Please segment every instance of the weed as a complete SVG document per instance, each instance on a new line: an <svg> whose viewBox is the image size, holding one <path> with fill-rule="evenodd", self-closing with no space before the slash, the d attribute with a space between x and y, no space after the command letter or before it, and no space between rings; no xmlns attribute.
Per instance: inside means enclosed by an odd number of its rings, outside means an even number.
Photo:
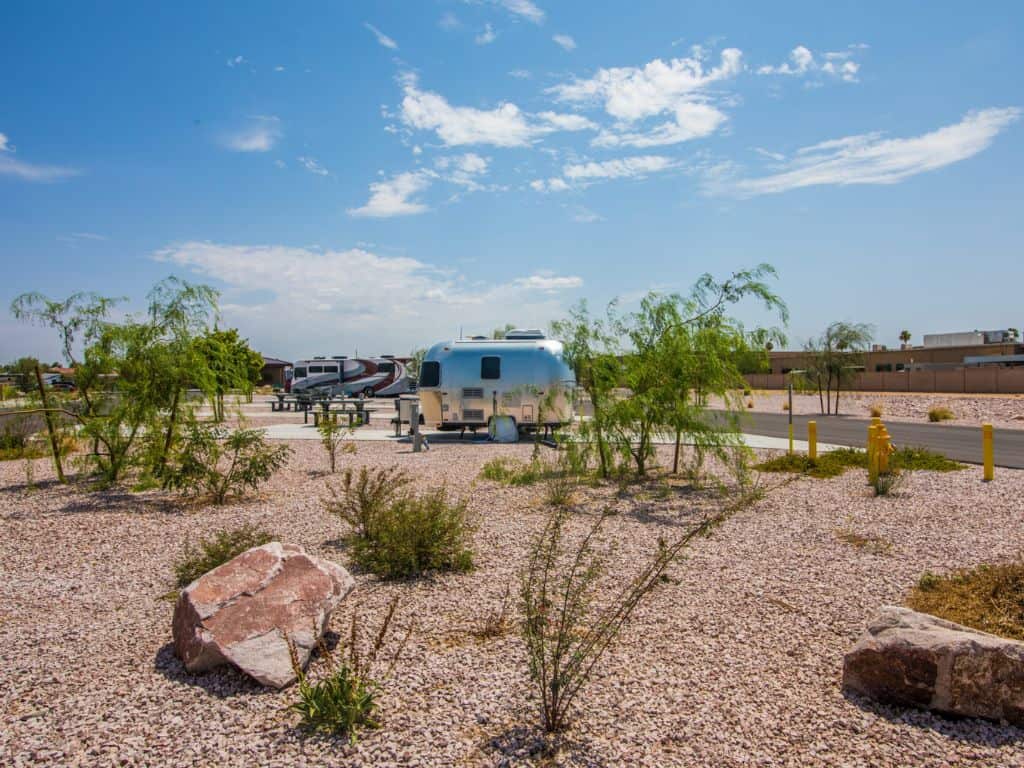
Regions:
<svg viewBox="0 0 1024 768"><path fill-rule="evenodd" d="M943 406L939 406L929 409L928 414L928 420L933 423L954 420L956 417L954 413L950 408Z"/></svg>
<svg viewBox="0 0 1024 768"><path fill-rule="evenodd" d="M345 442L346 438L354 434L354 428L342 426L337 420L337 416L325 413L317 427L324 448L328 455L332 475L336 470L336 458L339 451L355 453L355 442Z"/></svg>
<svg viewBox="0 0 1024 768"><path fill-rule="evenodd" d="M972 569L959 570L943 576L925 572L907 599L907 605L914 610L931 614L950 621L986 632L1018 640L1024 640L1024 562L1019 559L1002 564L984 564Z"/></svg>
<svg viewBox="0 0 1024 768"><path fill-rule="evenodd" d="M312 683L300 664L294 647L289 641L289 649L293 668L298 680L299 699L288 707L300 716L300 727L313 732L346 736L352 745L356 742L359 728L375 729L381 726L375 715L377 699L382 684L391 674L413 630L412 624L392 655L389 666L379 680L374 676L378 657L389 631L398 601L397 597L391 603L380 628L368 653L362 655L359 650L358 613L353 614L346 656L332 663L332 668L326 677ZM321 642L320 651L331 662L331 652Z"/></svg>
<svg viewBox="0 0 1024 768"><path fill-rule="evenodd" d="M876 403L869 406L869 412L871 416L877 418L883 416L883 408L881 404Z"/></svg>
<svg viewBox="0 0 1024 768"><path fill-rule="evenodd" d="M790 407L788 402L784 402L782 405L782 410L785 411L789 411Z"/></svg>
<svg viewBox="0 0 1024 768"><path fill-rule="evenodd" d="M406 474L394 468L377 469L372 472L365 467L361 467L357 476L350 468L344 474L340 493L328 485L332 497L324 502L328 512L336 515L351 527L353 536L364 539L371 539L375 537L377 523L387 509L404 491L410 480Z"/></svg>
<svg viewBox="0 0 1024 768"><path fill-rule="evenodd" d="M755 469L764 472L788 472L802 474L821 479L835 477L852 468L867 468L867 454L857 449L843 448L822 454L815 460L801 454L784 454L756 465Z"/></svg>
<svg viewBox="0 0 1024 768"><path fill-rule="evenodd" d="M518 486L531 485L544 479L548 476L549 472L538 459L526 463L506 457L498 457L485 463L481 473L483 479L495 481L508 485Z"/></svg>
<svg viewBox="0 0 1024 768"><path fill-rule="evenodd" d="M237 529L217 531L211 538L200 541L198 548L194 547L190 543L186 545L185 551L174 567L176 583L179 588L185 587L204 574L225 563L251 548L271 542L275 539L273 535L251 524L247 524Z"/></svg>
<svg viewBox="0 0 1024 768"><path fill-rule="evenodd" d="M754 400L750 399L746 401L746 408L748 409L752 409L755 407Z"/></svg>
<svg viewBox="0 0 1024 768"><path fill-rule="evenodd" d="M884 555L889 553L892 548L892 542L883 537L870 534L859 534L848 527L841 529L836 529L835 534L837 539L858 549L863 550L875 555Z"/></svg>
<svg viewBox="0 0 1024 768"><path fill-rule="evenodd" d="M511 616L511 582L506 587L499 606L497 610L491 610L484 614L477 627L472 630L472 635L478 640L483 641L499 637L509 633L514 625Z"/></svg>
<svg viewBox="0 0 1024 768"><path fill-rule="evenodd" d="M897 490L902 486L905 476L897 469L893 468L886 472L878 472L874 478L870 483L875 496L887 496L894 495Z"/></svg>

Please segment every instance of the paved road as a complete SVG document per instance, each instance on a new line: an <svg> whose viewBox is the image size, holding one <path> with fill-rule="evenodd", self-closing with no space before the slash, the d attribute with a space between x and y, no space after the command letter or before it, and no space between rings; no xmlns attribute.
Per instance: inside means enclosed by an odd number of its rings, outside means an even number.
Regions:
<svg viewBox="0 0 1024 768"><path fill-rule="evenodd" d="M927 447L955 460L978 464L982 463L982 443L980 427L957 426L938 424L885 421L895 445ZM807 421L816 420L819 442L862 447L866 444L867 428L871 420L851 417L793 415L794 438L805 440L807 435ZM996 429L994 433L994 456L996 466L1024 469L1024 430ZM749 434L782 437L788 436L788 414L760 413L747 412L742 430Z"/></svg>

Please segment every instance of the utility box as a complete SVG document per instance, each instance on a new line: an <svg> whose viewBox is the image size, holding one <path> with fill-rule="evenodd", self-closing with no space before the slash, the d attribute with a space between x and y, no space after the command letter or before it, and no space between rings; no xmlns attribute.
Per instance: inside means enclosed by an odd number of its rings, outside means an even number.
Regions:
<svg viewBox="0 0 1024 768"><path fill-rule="evenodd" d="M978 331L961 332L938 334L925 334L923 337L923 345L927 348L939 347L970 346L982 345L986 343L985 333Z"/></svg>

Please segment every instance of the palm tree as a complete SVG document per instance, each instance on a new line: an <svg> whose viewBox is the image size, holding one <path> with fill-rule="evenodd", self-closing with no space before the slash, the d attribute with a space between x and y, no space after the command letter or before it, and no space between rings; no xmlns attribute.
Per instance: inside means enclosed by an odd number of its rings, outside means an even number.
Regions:
<svg viewBox="0 0 1024 768"><path fill-rule="evenodd" d="M902 330L899 335L900 340L904 346L908 345L910 343L912 336L911 332L908 330Z"/></svg>

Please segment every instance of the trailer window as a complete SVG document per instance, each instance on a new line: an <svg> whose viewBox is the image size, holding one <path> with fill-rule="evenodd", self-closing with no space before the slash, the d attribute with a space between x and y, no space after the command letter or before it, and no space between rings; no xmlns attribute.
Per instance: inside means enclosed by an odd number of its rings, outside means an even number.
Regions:
<svg viewBox="0 0 1024 768"><path fill-rule="evenodd" d="M337 366L324 366L324 372L327 373L336 373L339 371L338 370Z"/></svg>
<svg viewBox="0 0 1024 768"><path fill-rule="evenodd" d="M435 361L424 361L421 365L419 383L419 387L436 387L440 385L440 363Z"/></svg>
<svg viewBox="0 0 1024 768"><path fill-rule="evenodd" d="M323 366L309 366L309 374L318 374L323 373Z"/></svg>
<svg viewBox="0 0 1024 768"><path fill-rule="evenodd" d="M302 378L306 378L307 374L307 369L304 367L296 367L293 372L293 378L298 379Z"/></svg>
<svg viewBox="0 0 1024 768"><path fill-rule="evenodd" d="M500 357L494 356L485 356L481 358L481 379L500 379Z"/></svg>

